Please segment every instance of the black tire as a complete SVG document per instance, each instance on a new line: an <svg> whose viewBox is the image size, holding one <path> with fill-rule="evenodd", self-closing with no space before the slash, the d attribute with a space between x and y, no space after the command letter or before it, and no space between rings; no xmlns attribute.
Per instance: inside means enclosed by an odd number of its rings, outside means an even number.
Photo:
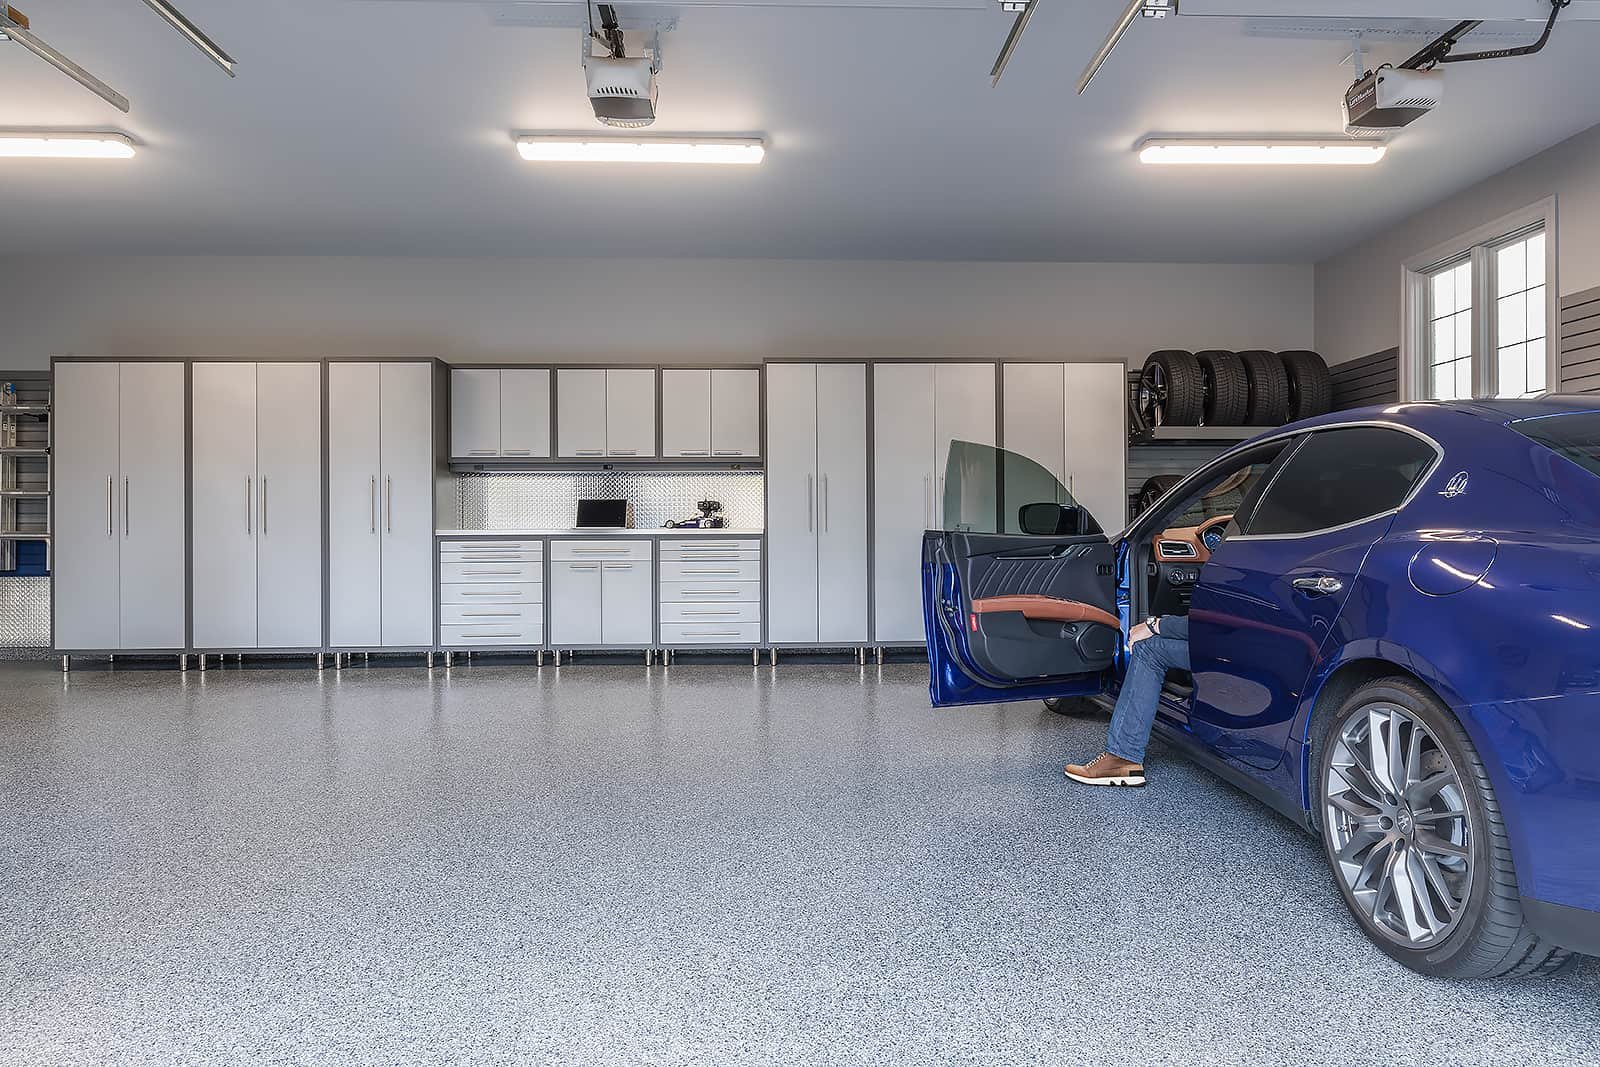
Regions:
<svg viewBox="0 0 1600 1067"><path fill-rule="evenodd" d="M1376 680L1353 692L1335 712L1322 717L1313 752L1315 812L1335 887L1363 931L1387 954L1418 973L1441 978L1487 978L1554 973L1566 963L1571 954L1541 939L1526 923L1504 821L1484 764L1458 721L1431 692L1411 678L1398 677ZM1442 938L1421 948L1404 945L1383 935L1365 909L1358 906L1340 871L1331 835L1326 828L1329 765L1335 740L1345 723L1362 715L1374 704L1395 705L1424 725L1447 756L1462 785L1474 874L1458 919Z"/></svg>
<svg viewBox="0 0 1600 1067"><path fill-rule="evenodd" d="M1288 381L1289 421L1296 421L1327 413L1332 410L1333 392L1331 376L1323 359L1315 351L1291 350L1277 354L1284 365Z"/></svg>
<svg viewBox="0 0 1600 1067"><path fill-rule="evenodd" d="M1273 351L1251 350L1237 353L1244 366L1249 385L1249 400L1243 425L1262 426L1278 426L1288 421L1288 376L1283 363Z"/></svg>
<svg viewBox="0 0 1600 1067"><path fill-rule="evenodd" d="M1196 357L1191 352L1180 350L1163 350L1152 353L1145 362L1140 384L1141 404L1151 408L1155 416L1152 421L1162 425L1187 426L1199 425L1204 413L1204 374ZM1142 399L1148 395L1153 398L1148 405Z"/></svg>
<svg viewBox="0 0 1600 1067"><path fill-rule="evenodd" d="M1217 350L1196 352L1196 358L1202 368L1206 389L1203 416L1205 425L1224 426L1242 425L1247 413L1249 398L1249 384L1243 361L1233 351Z"/></svg>
<svg viewBox="0 0 1600 1067"><path fill-rule="evenodd" d="M1145 512L1162 496L1182 479L1175 475L1156 475L1147 479L1141 486L1136 498L1135 517Z"/></svg>

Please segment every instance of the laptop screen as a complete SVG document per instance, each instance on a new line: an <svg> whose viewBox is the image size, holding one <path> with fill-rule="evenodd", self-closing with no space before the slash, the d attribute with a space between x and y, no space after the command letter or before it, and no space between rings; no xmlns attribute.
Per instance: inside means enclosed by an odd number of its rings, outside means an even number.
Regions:
<svg viewBox="0 0 1600 1067"><path fill-rule="evenodd" d="M578 502L576 524L576 528L624 528L627 524L627 501L622 499L580 499Z"/></svg>

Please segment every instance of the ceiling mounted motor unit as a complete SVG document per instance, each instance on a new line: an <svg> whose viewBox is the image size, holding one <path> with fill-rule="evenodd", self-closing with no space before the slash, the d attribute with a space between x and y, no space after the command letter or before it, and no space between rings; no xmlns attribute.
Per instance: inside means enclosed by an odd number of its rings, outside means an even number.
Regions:
<svg viewBox="0 0 1600 1067"><path fill-rule="evenodd" d="M592 8L584 41L583 58L588 94L596 119L605 125L624 128L643 128L655 123L658 95L657 76L659 72L661 53L658 28L649 35L649 57L629 57L615 9L611 4L599 4L602 28L598 32L594 29ZM598 40L610 54L601 56L594 55L594 44Z"/></svg>
<svg viewBox="0 0 1600 1067"><path fill-rule="evenodd" d="M1387 67L1367 74L1350 87L1344 98L1344 115L1346 128L1352 132L1389 129L1406 126L1438 106L1442 98L1444 80L1442 72Z"/></svg>

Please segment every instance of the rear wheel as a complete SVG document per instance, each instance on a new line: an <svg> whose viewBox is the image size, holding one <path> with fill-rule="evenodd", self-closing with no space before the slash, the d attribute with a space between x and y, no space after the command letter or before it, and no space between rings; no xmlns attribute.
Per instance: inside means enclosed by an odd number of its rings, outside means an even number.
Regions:
<svg viewBox="0 0 1600 1067"><path fill-rule="evenodd" d="M1384 679L1360 688L1323 722L1313 760L1325 850L1338 891L1366 934L1391 956L1417 972L1443 978L1483 978L1553 972L1570 955L1540 939L1525 922L1505 825L1482 761L1456 719L1430 692L1409 679Z"/></svg>

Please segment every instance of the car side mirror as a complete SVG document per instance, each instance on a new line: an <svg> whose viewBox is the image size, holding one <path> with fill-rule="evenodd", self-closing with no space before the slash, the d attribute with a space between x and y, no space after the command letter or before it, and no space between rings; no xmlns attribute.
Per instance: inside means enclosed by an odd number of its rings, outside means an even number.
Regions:
<svg viewBox="0 0 1600 1067"><path fill-rule="evenodd" d="M1084 532L1083 510L1079 506L1044 502L1021 505L1018 514L1019 525L1024 534L1040 536L1075 536Z"/></svg>

